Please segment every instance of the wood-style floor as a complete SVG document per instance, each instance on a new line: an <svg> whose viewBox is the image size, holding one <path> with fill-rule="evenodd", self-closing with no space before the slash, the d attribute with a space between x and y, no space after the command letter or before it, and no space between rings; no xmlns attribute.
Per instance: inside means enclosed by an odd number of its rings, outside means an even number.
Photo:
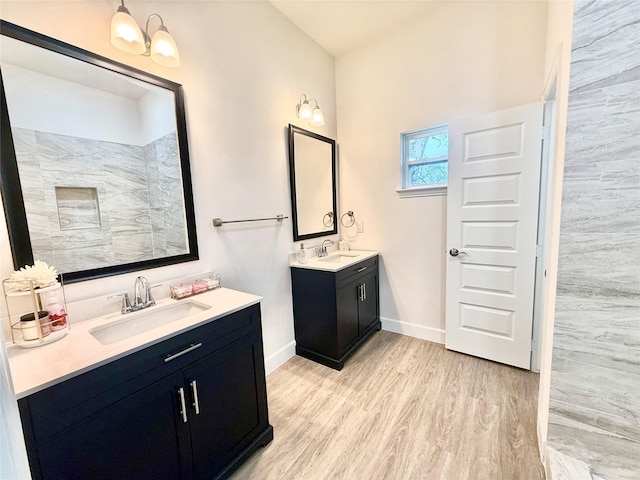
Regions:
<svg viewBox="0 0 640 480"><path fill-rule="evenodd" d="M328 479L373 480L439 479L444 480L543 480L544 475L537 448L535 420L538 384L537 374L449 351L441 345L388 332L382 331L373 336L346 364L343 370L339 372L296 356L270 375L267 380L270 421L274 428L274 440L255 454L233 475L233 479L323 480Z"/></svg>

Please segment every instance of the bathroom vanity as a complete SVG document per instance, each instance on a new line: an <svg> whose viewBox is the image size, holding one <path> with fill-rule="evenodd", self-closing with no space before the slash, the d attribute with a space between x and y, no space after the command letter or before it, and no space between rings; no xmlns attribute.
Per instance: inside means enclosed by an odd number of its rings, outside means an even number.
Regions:
<svg viewBox="0 0 640 480"><path fill-rule="evenodd" d="M303 264L297 262L291 264L296 354L338 370L342 369L346 361L374 332L382 329L379 314L379 291L378 252L351 251L349 252L338 252L322 258L314 258Z"/></svg>
<svg viewBox="0 0 640 480"><path fill-rule="evenodd" d="M11 348L10 360L33 479L68 479L113 478L142 479L167 478L200 479L225 478L258 448L269 443L274 436L268 417L259 297L222 288L193 298L209 307L178 321L126 339L105 344L94 335L107 324L101 320L97 326L90 321L74 325L66 339L30 352Z"/></svg>

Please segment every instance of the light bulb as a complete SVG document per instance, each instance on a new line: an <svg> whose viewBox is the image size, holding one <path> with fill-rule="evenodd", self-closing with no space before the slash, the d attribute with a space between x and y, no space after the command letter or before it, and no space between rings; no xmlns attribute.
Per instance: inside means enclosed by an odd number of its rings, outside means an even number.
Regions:
<svg viewBox="0 0 640 480"><path fill-rule="evenodd" d="M312 116L312 109L310 105L306 99L299 107L298 113L298 117L301 119L310 119Z"/></svg>
<svg viewBox="0 0 640 480"><path fill-rule="evenodd" d="M137 24L125 7L120 6L111 21L111 44L120 50L130 54L143 54L146 49L142 32Z"/></svg>
<svg viewBox="0 0 640 480"><path fill-rule="evenodd" d="M150 53L152 60L161 65L169 67L176 67L180 65L179 53L175 42L167 30L164 26L160 26L154 35L151 42Z"/></svg>
<svg viewBox="0 0 640 480"><path fill-rule="evenodd" d="M324 125L324 117L322 112L318 106L316 106L313 110L311 118L310 125L315 126L320 126Z"/></svg>

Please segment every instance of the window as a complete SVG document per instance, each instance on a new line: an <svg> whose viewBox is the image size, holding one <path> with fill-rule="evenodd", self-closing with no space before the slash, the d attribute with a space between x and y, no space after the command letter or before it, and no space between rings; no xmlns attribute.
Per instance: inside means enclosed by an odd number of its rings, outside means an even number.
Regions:
<svg viewBox="0 0 640 480"><path fill-rule="evenodd" d="M402 168L402 188L396 192L401 196L416 196L440 194L446 194L448 177L448 129L446 125L442 125L401 134Z"/></svg>

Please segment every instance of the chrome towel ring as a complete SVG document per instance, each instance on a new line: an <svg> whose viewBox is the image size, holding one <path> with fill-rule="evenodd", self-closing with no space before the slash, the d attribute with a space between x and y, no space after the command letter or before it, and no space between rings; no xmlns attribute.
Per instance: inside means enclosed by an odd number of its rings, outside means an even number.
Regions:
<svg viewBox="0 0 640 480"><path fill-rule="evenodd" d="M355 221L355 216L353 211L347 211L346 213L341 216L341 223L344 227L348 228L354 225L356 220ZM350 217L350 222L347 224L344 219L345 215Z"/></svg>

